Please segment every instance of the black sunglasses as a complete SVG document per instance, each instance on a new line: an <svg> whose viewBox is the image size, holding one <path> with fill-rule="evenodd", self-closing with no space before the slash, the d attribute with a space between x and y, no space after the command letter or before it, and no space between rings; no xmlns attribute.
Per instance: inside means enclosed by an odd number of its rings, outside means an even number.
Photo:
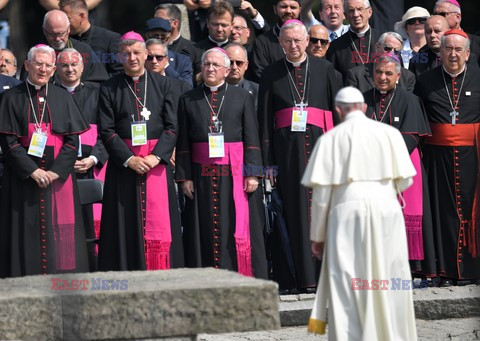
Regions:
<svg viewBox="0 0 480 341"><path fill-rule="evenodd" d="M412 18L407 20L406 23L408 25L413 25L417 23L418 22L420 24L425 24L427 19L428 18L423 17L419 17L417 18Z"/></svg>
<svg viewBox="0 0 480 341"><path fill-rule="evenodd" d="M160 62L167 56L163 55L148 55L147 58L148 61L152 61L155 57L157 61Z"/></svg>
<svg viewBox="0 0 480 341"><path fill-rule="evenodd" d="M434 12L433 15L439 15L444 17L449 16L447 15L454 13L458 13L456 12Z"/></svg>
<svg viewBox="0 0 480 341"><path fill-rule="evenodd" d="M397 53L400 52L396 50L392 47L388 45L385 45L383 48L385 52L391 52L392 50Z"/></svg>
<svg viewBox="0 0 480 341"><path fill-rule="evenodd" d="M231 65L232 65L236 64L238 67L242 67L245 63L247 61L235 60L230 60Z"/></svg>
<svg viewBox="0 0 480 341"><path fill-rule="evenodd" d="M322 39L318 38L310 37L310 42L314 44L318 44L316 43L320 42L322 46L325 46L329 44L329 40L327 39Z"/></svg>

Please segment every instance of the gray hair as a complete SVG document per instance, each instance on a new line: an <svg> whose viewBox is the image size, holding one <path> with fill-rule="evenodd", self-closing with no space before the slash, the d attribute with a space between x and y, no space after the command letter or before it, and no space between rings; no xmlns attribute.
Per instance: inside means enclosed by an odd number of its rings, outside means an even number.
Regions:
<svg viewBox="0 0 480 341"><path fill-rule="evenodd" d="M2 48L1 50L0 48L0 52L2 51L6 51L12 54L13 58L13 62L15 67L17 67L17 59L13 52L12 51L12 50L6 48Z"/></svg>
<svg viewBox="0 0 480 341"><path fill-rule="evenodd" d="M402 72L401 71L401 66L400 61L387 54L386 54L378 57L375 62L375 70L380 63L394 63L395 65L395 71L398 73Z"/></svg>
<svg viewBox="0 0 480 341"><path fill-rule="evenodd" d="M391 32L386 32L381 35L377 42L377 43L381 45L385 45L385 41L388 36L391 36L401 43L401 44L403 50L403 45L404 45L402 36L399 34L395 32L389 31Z"/></svg>
<svg viewBox="0 0 480 341"><path fill-rule="evenodd" d="M83 64L83 58L80 52L73 48L65 48L65 49L58 53L56 62L58 63L62 63L61 59L61 55L62 55L65 53L72 53L76 54L79 58L79 62L82 62Z"/></svg>
<svg viewBox="0 0 480 341"><path fill-rule="evenodd" d="M461 8L458 6L457 6L449 1L445 0L440 0L436 1L434 8L438 5L442 3L448 3L453 10L451 11L457 13L461 13ZM452 7L453 5L453 9Z"/></svg>
<svg viewBox="0 0 480 341"><path fill-rule="evenodd" d="M245 47L242 45L238 43L233 43L235 42L231 43L230 43L224 47L225 52L226 51L230 48L232 47L236 47L241 48L247 59L248 61L248 53Z"/></svg>
<svg viewBox="0 0 480 341"><path fill-rule="evenodd" d="M39 46L37 45L31 48L28 53L27 58L28 61L33 61L35 57L36 54L39 53L51 54L52 56L52 60L56 59L55 58L55 50L49 46L43 44Z"/></svg>
<svg viewBox="0 0 480 341"><path fill-rule="evenodd" d="M154 45L160 45L162 46L164 50L164 54L167 55L168 55L168 48L166 44L161 40L156 38L151 38L147 40L145 44L146 44L146 46L147 50L149 46Z"/></svg>
<svg viewBox="0 0 480 341"><path fill-rule="evenodd" d="M285 30L293 28L297 26L301 27L304 34L303 37L306 37L308 34L306 27L301 23L297 22L293 21L295 22L292 22L282 26L280 30L280 36Z"/></svg>
<svg viewBox="0 0 480 341"><path fill-rule="evenodd" d="M127 39L125 40L121 40L119 43L119 49L126 45L126 46L130 46L136 43L141 43L141 46L144 48L146 48L146 43L138 40L131 39Z"/></svg>
<svg viewBox="0 0 480 341"><path fill-rule="evenodd" d="M440 48L444 48L446 43L446 40L448 36L444 35L441 38L441 44ZM461 37L465 38L465 49L468 50L470 49L470 40L469 38Z"/></svg>
<svg viewBox="0 0 480 341"><path fill-rule="evenodd" d="M229 66L230 68L230 60L227 54L223 52L218 48L211 48L203 53L201 57L201 64L203 65L206 58L210 53L214 53L214 52L222 54L224 58L224 67L228 68Z"/></svg>
<svg viewBox="0 0 480 341"><path fill-rule="evenodd" d="M156 11L161 9L166 11L166 14L170 20L178 20L179 24L179 29L181 26L182 18L182 14L180 10L176 5L172 4L160 4L155 7L154 11L156 12Z"/></svg>
<svg viewBox="0 0 480 341"><path fill-rule="evenodd" d="M369 0L364 0L364 7L367 8L371 7ZM349 0L344 0L344 9L347 9L348 8L348 4Z"/></svg>

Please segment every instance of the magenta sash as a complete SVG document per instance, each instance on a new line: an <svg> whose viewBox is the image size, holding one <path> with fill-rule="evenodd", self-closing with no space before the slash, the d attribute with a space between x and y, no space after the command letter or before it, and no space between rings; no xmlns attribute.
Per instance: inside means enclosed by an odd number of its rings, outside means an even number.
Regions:
<svg viewBox="0 0 480 341"><path fill-rule="evenodd" d="M74 237L75 217L73 189L72 177L70 174L64 183L57 180L52 185L52 223L56 255L56 270L72 270L76 268L75 249L75 235ZM46 146L51 146L54 150L54 158L57 157L63 145L63 136L52 134L50 123L47 128L44 122L41 126L43 131L47 131L48 136ZM32 136L35 131L35 127L33 123L29 123L27 137L20 137L19 141L21 145L28 148Z"/></svg>
<svg viewBox="0 0 480 341"><path fill-rule="evenodd" d="M410 157L417 173L413 179L413 184L406 190L402 194L406 204L403 210L405 220L407 235L409 260L424 260L423 237L422 230L423 208L422 172L420 156L417 148L415 148Z"/></svg>
<svg viewBox="0 0 480 341"><path fill-rule="evenodd" d="M146 173L146 200L144 236L145 242L145 259L147 270L161 270L170 268L170 248L172 239L171 234L168 188L167 181L167 166L161 163ZM132 146L131 140L125 139L125 142L133 153L137 156L144 157L150 154L159 140L148 140L146 145L138 146Z"/></svg>
<svg viewBox="0 0 480 341"><path fill-rule="evenodd" d="M98 137L98 128L97 124L90 124L90 129L80 135L81 139L81 143L93 147L97 143ZM97 239L99 238L102 207L102 203L93 204L94 225L95 235ZM102 168L94 167L93 171L93 175L94 179L98 179L105 183L105 177L106 169L108 164L108 160Z"/></svg>
<svg viewBox="0 0 480 341"><path fill-rule="evenodd" d="M322 128L325 132L333 128L333 119L332 112L326 110L320 109L313 107L307 107L304 109L308 111L307 120L307 124L314 125ZM294 108L287 108L280 110L275 113L275 128L279 129L291 126L293 112Z"/></svg>
<svg viewBox="0 0 480 341"><path fill-rule="evenodd" d="M244 189L244 179L242 171L232 171L233 185L233 194L235 209L235 234L236 248L238 272L246 276L253 277L251 258L250 227L248 197ZM243 142L230 142L224 144L225 150L225 157L221 158L209 158L209 150L208 143L193 143L192 150L192 161L199 164L226 164L230 165L232 169L238 170L242 169L244 153L243 148Z"/></svg>

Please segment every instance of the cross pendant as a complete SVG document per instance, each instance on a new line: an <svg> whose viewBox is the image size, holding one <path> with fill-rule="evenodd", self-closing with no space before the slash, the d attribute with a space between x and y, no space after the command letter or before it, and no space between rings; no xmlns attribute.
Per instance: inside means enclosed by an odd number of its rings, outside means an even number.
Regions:
<svg viewBox="0 0 480 341"><path fill-rule="evenodd" d="M451 124L453 127L456 123L456 117L458 116L458 112L454 110L455 111L450 112L451 120Z"/></svg>

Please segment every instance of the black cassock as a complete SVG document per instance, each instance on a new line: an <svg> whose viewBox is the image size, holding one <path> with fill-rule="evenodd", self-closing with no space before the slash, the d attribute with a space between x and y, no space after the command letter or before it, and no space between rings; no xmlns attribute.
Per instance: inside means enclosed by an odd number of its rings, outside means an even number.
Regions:
<svg viewBox="0 0 480 341"><path fill-rule="evenodd" d="M81 147L77 159L81 160L90 156L94 156L97 160L97 164L93 166L85 173L76 173L77 179L98 179L104 182L105 174L105 166L108 159L108 154L98 134L98 115L97 111L99 92L99 86L94 83L80 83L72 92L73 97L81 111L85 119L90 126L90 130L80 135L80 143ZM82 208L87 240L92 241L99 238L101 211L101 204L96 204L92 205L83 205ZM91 242L88 244L89 249L90 269L96 270L97 248L95 243Z"/></svg>
<svg viewBox="0 0 480 341"><path fill-rule="evenodd" d="M375 59L376 54L375 51L375 44L380 36L380 35L376 30L369 28L362 37L358 37L356 33L349 31L337 39L332 42L330 47L327 52L326 57L342 75L344 80L346 80L348 70L356 66L363 65Z"/></svg>
<svg viewBox="0 0 480 341"><path fill-rule="evenodd" d="M429 181L429 187L433 222L438 274L447 278L460 279L480 279L480 259L478 255L479 241L479 222L474 223L474 209L479 207L474 205L480 198L478 166L478 152L480 113L480 87L478 83L480 72L477 67L470 67L454 79L440 66L421 75L417 80L415 93L423 100L432 131L432 137L426 141L424 152L424 163ZM457 113L455 125L452 125L452 107L449 97Z"/></svg>
<svg viewBox="0 0 480 341"><path fill-rule="evenodd" d="M234 201L234 170L230 164L216 164L208 159L200 162L196 143L208 142L209 125L212 119L209 102L214 112L218 112L220 107L219 119L223 124L225 143L243 143L238 152L239 159L243 149L243 158L241 162L244 166L245 175L261 175L261 157L258 133L258 124L255 118L255 110L251 95L244 90L225 83L216 91L212 92L209 87L203 85L188 92L181 97L178 110L179 128L176 162L176 182L189 180L194 182L195 194L193 200L186 198L184 235L186 262L187 267L212 267L240 271L236 236L240 231L236 223L237 219L236 212L237 207ZM244 227L250 233L251 259L246 266L253 276L260 278L267 278L267 264L263 236L263 214L261 189L247 195L248 204L246 208L249 218Z"/></svg>
<svg viewBox="0 0 480 341"><path fill-rule="evenodd" d="M279 42L280 27L277 25L272 28L272 29L257 37L254 42L253 51L253 65L252 65L254 72L252 81L253 80L257 82L260 81L263 70L274 62L278 60L283 58L285 54Z"/></svg>
<svg viewBox="0 0 480 341"><path fill-rule="evenodd" d="M404 197L406 204L404 211L408 242L411 271L429 277L436 276L436 261L431 212L428 187L428 181L424 167L420 160L424 139L432 135L424 108L419 98L398 85L395 89L383 94L377 90L372 89L364 93L365 102L368 106L366 114L369 118L379 120L396 128L401 132L418 173L414 178L414 185L404 192Z"/></svg>
<svg viewBox="0 0 480 341"><path fill-rule="evenodd" d="M48 94L45 86L37 90L33 85L28 85L32 99L30 103L26 82L3 93L0 106L2 114L0 121L0 143L5 156L5 169L1 202L0 247L0 277L88 271L88 262L83 222L73 166L78 152L78 135L89 128L72 97L63 89L51 84L48 85ZM47 144L41 158L27 154L36 114L38 123L45 107L42 131L49 131ZM59 175L59 179L45 189L41 189L30 176L38 168L52 171ZM31 102L35 108L33 112Z"/></svg>
<svg viewBox="0 0 480 341"><path fill-rule="evenodd" d="M306 132L292 132L290 125L276 128L276 113L283 110L294 107L294 102L300 102L292 82L294 78L296 87L301 96L305 95L305 100L310 108L332 112L334 122L337 122L334 106L334 98L340 86L331 63L323 59L309 57L299 66L294 66L284 58L267 67L264 71L260 85L258 111L262 149L263 164L268 167L278 167L277 185L283 204L287 228L290 240L295 268L296 284L286 264L279 239L272 247L273 269L274 279L279 282L281 288L285 289L315 287L318 277L315 273L315 259L311 253L309 227L310 223L311 191L299 184L304 172L311 153L317 140L325 131L321 126L307 123ZM322 114L309 110L308 118L319 118ZM307 60L309 69L307 78Z"/></svg>
<svg viewBox="0 0 480 341"><path fill-rule="evenodd" d="M98 108L100 127L100 135L109 155L105 181L99 251L99 270L136 270L174 268L183 266L183 249L179 216L172 170L169 161L176 143L177 125L170 82L167 77L145 71L144 75L135 80L124 74L116 75L101 85ZM151 113L147 125L147 145L131 148L131 121L141 121L142 103ZM154 154L162 159L159 164L145 175L139 175L124 164L131 156L137 155L144 156ZM133 91L141 103L134 98ZM148 91L145 95L145 85Z"/></svg>

